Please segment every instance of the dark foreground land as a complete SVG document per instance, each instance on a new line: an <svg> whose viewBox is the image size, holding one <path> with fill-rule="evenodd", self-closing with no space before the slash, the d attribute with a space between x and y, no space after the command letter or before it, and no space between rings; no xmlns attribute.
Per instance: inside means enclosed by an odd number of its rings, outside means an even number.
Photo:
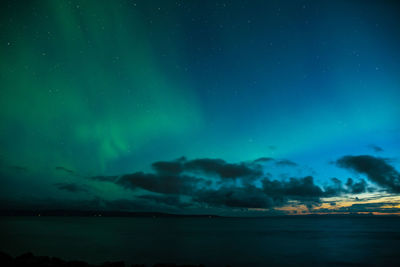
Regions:
<svg viewBox="0 0 400 267"><path fill-rule="evenodd" d="M0 266L5 267L122 267L127 266L123 261L111 262L106 262L102 264L98 265L93 265L83 261L66 261L56 257L40 256L36 256L31 253L26 253L14 258L6 253L0 252ZM202 265L179 265L168 263L160 263L152 265L155 267L205 267ZM148 266L143 264L132 264L131 267L143 267Z"/></svg>

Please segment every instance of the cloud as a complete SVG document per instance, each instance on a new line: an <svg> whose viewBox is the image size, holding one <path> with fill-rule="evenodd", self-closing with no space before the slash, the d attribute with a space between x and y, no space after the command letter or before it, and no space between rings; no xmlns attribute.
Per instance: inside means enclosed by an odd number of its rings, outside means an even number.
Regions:
<svg viewBox="0 0 400 267"><path fill-rule="evenodd" d="M348 178L346 182L347 183L344 183L340 180L336 178L331 178L331 184L330 184L324 188L325 192L324 193L325 197L332 197L339 196L342 194L359 194L369 191L367 192L371 192L373 191L370 187L369 189L367 183L364 179L360 179L357 183L352 178Z"/></svg>
<svg viewBox="0 0 400 267"><path fill-rule="evenodd" d="M230 184L223 183L218 186L206 179L185 175L169 175L154 173L148 173L139 172L125 175L114 181L114 183L132 191L140 189L156 194L147 195L140 198L160 202L179 207L186 207L190 205L183 206L177 199L181 196L190 197L193 205L205 205L211 207L252 208L269 208L277 206L282 206L290 200L304 201L308 205L320 202L320 198L325 196L325 192L318 186L314 184L313 178L310 176L302 178L291 178L287 181L271 180L266 177L260 177L262 186L258 186L248 183L236 183ZM97 181L110 181L112 180L103 178Z"/></svg>
<svg viewBox="0 0 400 267"><path fill-rule="evenodd" d="M84 192L88 192L87 188L83 187L82 185L78 185L73 183L55 183L57 184L53 184L60 190L62 190L67 191L73 193Z"/></svg>
<svg viewBox="0 0 400 267"><path fill-rule="evenodd" d="M343 185L342 181L336 178L331 178L331 184L325 187L325 190L324 195L327 197L336 196L347 192L347 191L343 186Z"/></svg>
<svg viewBox="0 0 400 267"><path fill-rule="evenodd" d="M208 175L217 175L222 178L229 178L233 179L243 177L253 177L253 176L257 177L262 174L259 169L255 169L250 167L244 163L234 164L228 163L221 159L198 159L187 162L185 165L185 169L192 171L198 171Z"/></svg>
<svg viewBox="0 0 400 267"><path fill-rule="evenodd" d="M377 202L373 203L359 203L353 204L347 207L342 207L334 209L314 209L313 211L317 212L328 213L366 213L376 212L381 213L400 213L400 208L397 207L398 203L384 202L375 203Z"/></svg>
<svg viewBox="0 0 400 267"><path fill-rule="evenodd" d="M361 155L357 156L345 156L337 160L336 163L339 167L352 170L361 174L365 174L371 181L384 188L389 192L394 193L400 193L400 174L393 166L389 164L387 159L366 155Z"/></svg>
<svg viewBox="0 0 400 267"><path fill-rule="evenodd" d="M257 186L247 184L243 186L224 186L216 190L200 190L194 194L195 201L208 204L208 205L243 208L270 208L283 206L292 200L296 200L300 204L304 204L309 207L320 203L320 199L327 196L327 193L314 183L313 177L309 176L301 178L291 178L287 181L271 180L267 178L261 179L262 187L255 187ZM337 192L339 195L341 192ZM337 195L329 194L335 196Z"/></svg>
<svg viewBox="0 0 400 267"><path fill-rule="evenodd" d="M281 166L295 167L299 165L298 164L292 161L285 159L277 161L276 160L276 165Z"/></svg>
<svg viewBox="0 0 400 267"><path fill-rule="evenodd" d="M244 187L223 187L217 190L199 190L194 197L194 201L203 204L214 207L246 208L270 208L274 206L273 200L261 189L251 185L247 185Z"/></svg>
<svg viewBox="0 0 400 267"><path fill-rule="evenodd" d="M141 172L136 172L136 173L124 175L119 178L115 183L129 189L144 189L148 191L159 193L170 194L189 194L193 191L197 184L204 181L203 179L184 175L180 176L176 175L152 174L148 174Z"/></svg>
<svg viewBox="0 0 400 267"><path fill-rule="evenodd" d="M213 176L217 176L221 178L235 179L242 178L259 177L262 173L258 165L252 165L244 163L228 163L221 159L214 159L206 158L190 160L185 160L187 159L183 157L173 161L159 161L152 164L153 169L158 173L164 175L178 175L184 172L194 173L202 175Z"/></svg>
<svg viewBox="0 0 400 267"><path fill-rule="evenodd" d="M263 157L259 158L253 161L253 162L257 163L261 163L273 161L274 159L275 158L267 157Z"/></svg>
<svg viewBox="0 0 400 267"><path fill-rule="evenodd" d="M88 177L91 183L112 183L127 191L123 193L132 193L129 198L112 200L97 198L81 201L82 208L77 202L69 203L67 199L49 204L39 199L35 204L39 208L52 208L91 209L125 211L154 211L180 213L189 213L201 211L205 213L217 211L222 212L240 212L256 210L272 212L276 208L287 206L297 207L301 205L307 207L310 212L324 212L316 208L323 203L330 203L334 206L331 198L346 195L360 194L366 192L371 192L369 180L381 186L391 192L399 192L398 180L400 175L386 159L369 156L346 156L335 161L338 166L367 175L368 180L349 178L343 181L337 178L331 178L329 182L323 186L317 185L312 176L298 177L286 177L275 179L261 163L270 161L283 166L297 166L297 164L288 160L277 160L270 158L260 158L256 160L236 163L230 163L221 159L205 158L189 160L183 157L169 161L157 161L152 164L152 172L137 172L118 175ZM88 186L66 182L54 184L57 189L72 193L87 193L83 194L71 195L75 199L92 197ZM335 210L342 212L378 211L389 212L388 207L372 206L354 206L344 209L336 206ZM77 175L74 171L61 167L55 169L73 175ZM397 212L394 205L391 210Z"/></svg>
<svg viewBox="0 0 400 267"><path fill-rule="evenodd" d="M148 212L159 211L169 212L175 210L175 208L171 208L170 206L159 203L155 204L146 200L142 200L137 198L135 199L126 199L106 200L102 200L101 202L101 206L100 206L102 210L117 211L144 211Z"/></svg>
<svg viewBox="0 0 400 267"><path fill-rule="evenodd" d="M319 202L319 199L324 196L323 190L318 186L314 184L313 177L309 176L302 178L291 178L287 181L282 181L265 179L262 181L263 189L266 194L270 196L276 201L285 202L289 199L295 200Z"/></svg>
<svg viewBox="0 0 400 267"><path fill-rule="evenodd" d="M256 162L266 162L274 159L261 158L254 161L237 163L229 163L221 159L212 159L206 158L190 160L183 157L170 161L158 161L151 164L153 172L138 172L116 176L95 176L90 179L100 182L110 182L134 192L137 204L138 200L142 205L162 205L169 208L182 209L198 207L216 208L251 209L272 209L276 207L281 207L290 203L296 203L290 205L305 205L310 208L322 204L321 199L340 196L344 194L358 194L369 191L367 182L363 179L359 180L348 179L344 182L337 178L332 178L327 186L323 187L316 185L312 176L286 178L282 179L273 179L271 175L263 172L261 166ZM280 160L279 164L292 166L296 164L288 160Z"/></svg>
<svg viewBox="0 0 400 267"><path fill-rule="evenodd" d="M148 195L143 195L136 197L143 200L152 202L156 205L160 204L164 204L174 208L174 207L179 208L184 208L192 206L192 203L184 202L182 201L180 196L178 195L166 195L146 194Z"/></svg>
<svg viewBox="0 0 400 267"><path fill-rule="evenodd" d="M152 168L158 173L160 174L173 175L177 175L184 171L184 163L186 160L185 158L181 158L174 161L161 161L155 162L152 164Z"/></svg>
<svg viewBox="0 0 400 267"><path fill-rule="evenodd" d="M76 176L76 172L67 168L60 166L55 167L56 170L64 172L69 174L70 175Z"/></svg>
<svg viewBox="0 0 400 267"><path fill-rule="evenodd" d="M370 144L372 145L367 146L375 152L383 152L384 151L383 148L380 147L376 145Z"/></svg>
<svg viewBox="0 0 400 267"><path fill-rule="evenodd" d="M358 182L353 182L355 181L351 178L348 178L347 182L346 183L347 189L348 187L348 192L354 194L358 194L363 193L367 191L367 184L365 180L363 179L362 179Z"/></svg>

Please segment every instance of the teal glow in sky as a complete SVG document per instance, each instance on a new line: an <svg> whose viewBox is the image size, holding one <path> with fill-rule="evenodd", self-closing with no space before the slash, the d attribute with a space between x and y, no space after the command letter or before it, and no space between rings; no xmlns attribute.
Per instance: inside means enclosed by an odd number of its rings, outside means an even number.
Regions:
<svg viewBox="0 0 400 267"><path fill-rule="evenodd" d="M135 184L134 190L119 180L109 179L141 171L153 173L152 163L159 161L173 161L185 155L184 176L210 175L210 170L191 162L196 159L219 159L243 166L261 157L274 158L275 164L257 166L268 179L282 181L309 176L326 194L334 176L345 183L347 178L369 179L359 166L331 163L346 155L369 155L398 169L400 145L400 39L398 34L400 6L394 1L50 1L2 2L0 25L0 160L3 203L28 202L32 199L40 203L47 199L55 199L61 203L70 200L112 201L122 199L132 201L146 192L152 195L166 193ZM228 208L255 208L286 207L292 200L309 207L305 200L291 195L277 204L253 205L228 205L229 200L213 207L224 211ZM229 188L239 195L253 194L256 190L245 191L246 181L229 181ZM189 193L180 191L166 195L185 203L192 201L201 203L205 193L190 201ZM215 184L211 186L215 192L224 192L228 185ZM259 189L263 182L260 177L250 185ZM200 205L185 210L202 212L204 207ZM384 197L396 197L391 186ZM373 178L370 186L379 186ZM106 182L91 178L105 177ZM158 200L163 205L169 201Z"/></svg>

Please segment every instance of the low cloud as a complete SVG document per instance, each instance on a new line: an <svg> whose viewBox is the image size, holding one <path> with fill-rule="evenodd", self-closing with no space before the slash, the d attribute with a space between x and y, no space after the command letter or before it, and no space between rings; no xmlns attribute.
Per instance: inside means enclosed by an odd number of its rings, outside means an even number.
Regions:
<svg viewBox="0 0 400 267"><path fill-rule="evenodd" d="M374 212L383 213L400 213L400 208L397 207L398 203L384 202L380 202L378 203L361 203L353 204L350 206L346 207L342 207L334 209L317 209L313 210L316 212L325 213L370 213Z"/></svg>
<svg viewBox="0 0 400 267"><path fill-rule="evenodd" d="M196 186L199 183L203 182L203 179L184 175L174 175L154 174L150 174L141 172L137 172L132 174L127 174L120 177L115 183L125 188L134 190L139 188L147 190L152 192L168 194L190 194Z"/></svg>
<svg viewBox="0 0 400 267"><path fill-rule="evenodd" d="M148 194L146 195L141 195L136 198L138 198L143 200L152 202L156 205L161 204L167 205L171 207L182 208L186 208L192 206L192 203L190 203L182 201L180 196L178 195L162 195Z"/></svg>
<svg viewBox="0 0 400 267"><path fill-rule="evenodd" d="M331 183L323 189L325 189L325 197L331 197L338 196L342 194L359 194L367 192L372 192L375 190L367 186L369 185L367 183L363 178L357 181L353 180L355 179L349 178L347 179L346 183L344 183L340 180L337 178L331 178Z"/></svg>
<svg viewBox="0 0 400 267"><path fill-rule="evenodd" d="M269 167L276 169L276 165L281 166L298 166L294 162L287 160L277 160L270 158L260 158L255 160L236 163L230 163L220 159L205 158L189 160L184 157L169 161L158 161L151 164L152 172L136 172L118 175L106 176L93 176L84 184L66 182L54 184L57 189L70 193L72 199L93 197L88 183L111 183L124 189L124 194L128 199L109 200L98 198L90 201L82 202L84 208L102 209L126 211L158 211L182 213L217 211L221 212L252 211L273 211L286 206L297 207L302 206L313 212L321 211L316 208L325 203L330 203L334 206L333 198L355 198L357 194L371 192L371 184L375 183L376 195L381 189L383 194L400 192L399 174L387 159L365 155L361 156L344 156L336 161L337 166L365 175L369 179L349 178L342 180L338 178L331 178L326 184L318 185L312 176L297 177L289 176L281 177L268 172ZM350 208L334 208L339 212L354 212L368 210L388 212L387 207L375 206L354 206ZM56 170L76 176L85 177L63 167L57 167ZM39 207L46 206L46 202L38 202ZM67 198L69 194L62 194ZM394 205L391 210L396 211Z"/></svg>
<svg viewBox="0 0 400 267"><path fill-rule="evenodd" d="M119 176L94 176L92 180L103 182L111 182L126 189L138 192L150 192L139 198L181 208L192 205L197 206L234 208L254 208L269 209L282 206L293 200L308 206L319 205L320 199L328 196L328 191L315 184L312 176L300 177L293 177L281 180L273 180L270 175L263 173L261 166L257 162L270 161L264 158L251 162L229 163L221 159L202 159L188 160L184 157L170 161L160 161L152 163L153 173L136 172ZM182 196L188 198L190 203L183 205L180 200ZM329 196L338 195L344 193L336 189L335 193L329 191ZM288 165L295 165L291 161L284 160L279 164Z"/></svg>
<svg viewBox="0 0 400 267"><path fill-rule="evenodd" d="M387 159L368 155L361 155L357 156L345 156L341 158L336 161L337 166L354 171L358 173L366 175L370 180L385 189L391 193L400 193L400 173L391 165Z"/></svg>
<svg viewBox="0 0 400 267"><path fill-rule="evenodd" d="M55 183L57 184L53 184L60 190L61 190L73 193L84 192L88 192L88 189L85 187L84 186L73 183Z"/></svg>
<svg viewBox="0 0 400 267"><path fill-rule="evenodd" d="M283 202L287 201L288 199L297 200L303 200L319 202L319 199L324 196L323 190L318 186L314 184L313 176L308 176L303 178L291 178L287 181L282 181L265 179L262 181L263 187L264 192L276 200Z"/></svg>
<svg viewBox="0 0 400 267"><path fill-rule="evenodd" d="M348 192L354 194L358 194L366 192L367 190L369 191L373 191L370 189L369 188L368 190L366 180L362 179L358 182L353 182L355 181L351 178L348 178L346 183L347 189L348 187Z"/></svg>
<svg viewBox="0 0 400 267"><path fill-rule="evenodd" d="M219 207L242 208L270 208L276 205L275 204L271 197L266 194L263 190L254 186L247 185L247 186L239 188L240 187L223 187L218 190L214 190L210 189L206 190L200 190L195 193L193 200L196 202L207 205L213 207Z"/></svg>

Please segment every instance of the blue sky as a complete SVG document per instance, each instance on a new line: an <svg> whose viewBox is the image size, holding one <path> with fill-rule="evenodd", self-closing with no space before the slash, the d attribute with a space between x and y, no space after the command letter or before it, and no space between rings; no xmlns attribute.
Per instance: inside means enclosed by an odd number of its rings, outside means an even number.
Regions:
<svg viewBox="0 0 400 267"><path fill-rule="evenodd" d="M311 176L324 193L334 177L346 182L347 178L364 179L392 197L394 189L384 187L356 166L338 167L335 161L347 155L368 155L398 169L400 106L399 70L400 40L397 33L399 5L393 1L122 1L47 1L23 3L5 2L0 22L2 30L0 49L3 59L0 66L2 72L0 106L1 181L7 206L46 199L57 199L61 206L70 200L85 201L93 200L112 201L123 199L133 201L142 194L160 194L144 188L124 188L116 179L105 183L90 179L97 176L120 177L142 171L153 174L152 163L159 161L173 161L183 156L189 161L199 159L220 159L227 163L246 164L262 157L293 161L296 165L265 165L260 180L268 173L274 175L268 179L283 182ZM244 207L227 206L222 203L205 203L212 212L229 211ZM266 205L266 211L288 205L292 199L288 197L278 205ZM237 177L237 184L229 184L231 190L243 190L243 177ZM165 209L152 198L151 209ZM184 212L199 211L199 206L181 208ZM171 194L181 200L187 198L187 194ZM352 197L343 191L338 195L347 199ZM314 208L322 205L320 195Z"/></svg>

